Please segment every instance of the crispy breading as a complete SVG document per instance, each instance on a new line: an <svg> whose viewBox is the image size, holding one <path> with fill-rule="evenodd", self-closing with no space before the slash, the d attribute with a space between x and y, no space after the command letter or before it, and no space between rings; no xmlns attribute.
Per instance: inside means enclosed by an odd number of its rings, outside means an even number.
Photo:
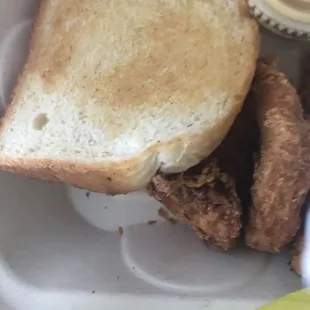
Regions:
<svg viewBox="0 0 310 310"><path fill-rule="evenodd" d="M220 171L218 164L215 160L209 160L202 163L194 169L189 170L183 174L177 174L168 176L158 175L154 177L150 192L152 196L162 202L171 213L183 223L190 225L195 229L199 237L209 242L216 247L223 250L227 250L235 246L235 240L239 235L241 227L241 214L242 212L241 203L237 196L235 189L234 182L227 174Z"/></svg>
<svg viewBox="0 0 310 310"><path fill-rule="evenodd" d="M258 133L256 124L253 118L255 111L252 105L253 101L250 95L227 136L222 143L211 156L197 166L190 169L184 173L171 175L157 175L149 188L149 193L162 202L171 213L183 223L192 226L200 237L219 249L226 250L234 247L242 226L242 206L249 203L253 169L253 154L258 142Z"/></svg>
<svg viewBox="0 0 310 310"><path fill-rule="evenodd" d="M254 176L254 184L252 188L252 204L250 208L250 215L246 235L246 244L254 249L271 252L277 252L283 249L292 239L299 229L301 208L309 188L309 168L308 125L303 117L303 113L299 98L296 91L284 74L279 71L274 61L267 60L258 62L256 74L253 86L256 100L258 122L260 130L261 150Z"/></svg>

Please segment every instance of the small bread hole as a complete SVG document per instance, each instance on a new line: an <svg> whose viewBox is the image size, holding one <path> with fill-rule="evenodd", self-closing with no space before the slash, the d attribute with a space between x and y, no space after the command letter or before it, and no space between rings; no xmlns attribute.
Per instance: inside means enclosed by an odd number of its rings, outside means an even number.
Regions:
<svg viewBox="0 0 310 310"><path fill-rule="evenodd" d="M49 120L46 114L44 113L37 115L33 121L33 128L36 130L41 130L46 126L49 121Z"/></svg>

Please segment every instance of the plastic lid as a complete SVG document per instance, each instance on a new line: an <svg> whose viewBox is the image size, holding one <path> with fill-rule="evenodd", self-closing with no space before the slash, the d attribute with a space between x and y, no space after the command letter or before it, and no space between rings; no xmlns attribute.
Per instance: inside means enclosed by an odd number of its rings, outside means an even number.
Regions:
<svg viewBox="0 0 310 310"><path fill-rule="evenodd" d="M289 37L310 40L310 0L249 0L249 6L253 15L262 25L279 34Z"/></svg>
<svg viewBox="0 0 310 310"><path fill-rule="evenodd" d="M265 0L273 9L279 12L285 16L294 20L297 21L308 23L310 22L310 0Z"/></svg>

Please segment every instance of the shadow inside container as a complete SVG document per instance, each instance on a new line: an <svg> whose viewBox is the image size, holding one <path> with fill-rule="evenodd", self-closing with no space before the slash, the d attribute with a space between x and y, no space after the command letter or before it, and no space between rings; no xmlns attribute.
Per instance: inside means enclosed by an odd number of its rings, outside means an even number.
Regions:
<svg viewBox="0 0 310 310"><path fill-rule="evenodd" d="M89 225L78 216L70 204L63 185L43 183L18 177L4 173L0 173L0 195L1 199L0 214L0 254L13 273L24 282L43 290L64 290L115 292L138 293L157 293L152 288L133 276L125 266L122 259L120 249L120 235L116 232L104 232Z"/></svg>
<svg viewBox="0 0 310 310"><path fill-rule="evenodd" d="M28 285L44 291L54 290L105 293L153 294L196 295L221 295L244 298L271 299L299 288L299 279L288 269L286 256L271 257L247 250L241 249L231 253L218 253L205 246L188 227L177 225L173 226L169 223L144 224L134 225L126 228L122 237L116 232L106 232L90 226L77 215L68 200L64 186L39 182L1 173L0 178L0 194L1 198L0 215L0 254L15 276ZM261 287L275 288L262 291Z"/></svg>

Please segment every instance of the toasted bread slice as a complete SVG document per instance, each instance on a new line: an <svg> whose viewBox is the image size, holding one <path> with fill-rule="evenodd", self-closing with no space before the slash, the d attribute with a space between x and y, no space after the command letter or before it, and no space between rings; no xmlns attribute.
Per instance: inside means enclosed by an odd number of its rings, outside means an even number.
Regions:
<svg viewBox="0 0 310 310"><path fill-rule="evenodd" d="M243 0L125 0L121 1L101 0L44 0L41 5L34 27L28 60L15 88L11 103L4 117L0 133L0 165L1 169L51 181L60 181L91 190L111 194L125 193L136 190L146 185L159 170L165 173L180 172L196 164L209 154L220 144L240 110L253 76L258 52L259 35L256 23L249 18L247 8Z"/></svg>

